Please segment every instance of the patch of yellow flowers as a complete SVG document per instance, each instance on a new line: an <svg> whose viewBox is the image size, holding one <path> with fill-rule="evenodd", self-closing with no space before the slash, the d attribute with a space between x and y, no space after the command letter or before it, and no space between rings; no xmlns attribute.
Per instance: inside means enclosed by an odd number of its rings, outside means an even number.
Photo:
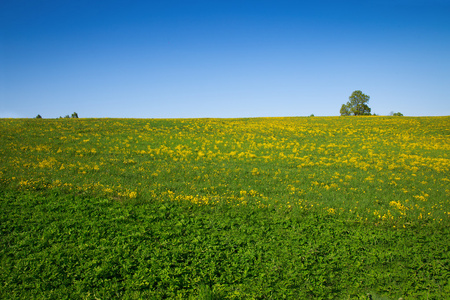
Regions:
<svg viewBox="0 0 450 300"><path fill-rule="evenodd" d="M413 218L420 220L427 218L439 221L448 221L450 209L450 133L450 117L416 118L370 117L203 119L155 120L109 119L47 120L35 125L29 120L0 119L1 140L0 153L0 181L26 189L53 188L100 193L112 198L133 199L140 197L170 201L186 201L199 205L214 205L222 201L239 205L254 205L265 207L312 209L317 207L331 215L349 213L363 219L372 217L381 220Z"/></svg>

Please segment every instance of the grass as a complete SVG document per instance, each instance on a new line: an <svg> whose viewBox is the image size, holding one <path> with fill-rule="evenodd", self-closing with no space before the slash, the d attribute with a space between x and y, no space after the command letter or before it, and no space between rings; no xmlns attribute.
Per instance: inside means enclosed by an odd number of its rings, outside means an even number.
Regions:
<svg viewBox="0 0 450 300"><path fill-rule="evenodd" d="M0 297L12 299L32 298L127 299L153 298L196 299L297 299L301 298L334 299L444 299L450 292L449 215L450 117L420 118L355 117L327 118L294 118L143 120L118 119L0 120L1 278Z"/></svg>

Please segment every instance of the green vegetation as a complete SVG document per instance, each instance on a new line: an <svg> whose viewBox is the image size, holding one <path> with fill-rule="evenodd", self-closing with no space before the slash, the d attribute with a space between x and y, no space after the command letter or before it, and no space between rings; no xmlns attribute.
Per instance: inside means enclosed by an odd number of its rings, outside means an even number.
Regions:
<svg viewBox="0 0 450 300"><path fill-rule="evenodd" d="M308 118L206 119L176 120L63 119L49 120L38 119L0 120L0 213L1 242L0 297L11 299L37 298L106 299L300 299L304 298L331 299L443 299L450 294L449 212L450 204L449 117L425 118L363 117L341 118Z"/></svg>
<svg viewBox="0 0 450 300"><path fill-rule="evenodd" d="M367 115L371 115L371 110L369 106L367 104L370 98L370 96L364 94L359 90L355 90L351 95L348 102L347 103L342 105L340 111L341 116L347 116L354 115L352 116Z"/></svg>

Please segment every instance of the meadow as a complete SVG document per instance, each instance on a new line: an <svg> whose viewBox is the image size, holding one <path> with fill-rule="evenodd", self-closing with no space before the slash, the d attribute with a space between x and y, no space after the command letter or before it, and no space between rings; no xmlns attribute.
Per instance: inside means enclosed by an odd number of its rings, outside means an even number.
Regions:
<svg viewBox="0 0 450 300"><path fill-rule="evenodd" d="M450 293L450 117L293 117L286 118L208 119L0 119L0 297L6 299L377 299L445 299Z"/></svg>

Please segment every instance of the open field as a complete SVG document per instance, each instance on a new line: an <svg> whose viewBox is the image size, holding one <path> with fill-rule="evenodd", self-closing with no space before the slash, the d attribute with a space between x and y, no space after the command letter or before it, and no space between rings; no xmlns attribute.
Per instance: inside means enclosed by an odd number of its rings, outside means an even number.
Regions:
<svg viewBox="0 0 450 300"><path fill-rule="evenodd" d="M248 299L299 299L303 298L358 299L443 299L450 294L450 117L411 118L395 117L313 117L305 118L205 119L58 119L54 120L22 119L0 119L0 215L1 241L0 298L35 298L109 299L113 298Z"/></svg>

